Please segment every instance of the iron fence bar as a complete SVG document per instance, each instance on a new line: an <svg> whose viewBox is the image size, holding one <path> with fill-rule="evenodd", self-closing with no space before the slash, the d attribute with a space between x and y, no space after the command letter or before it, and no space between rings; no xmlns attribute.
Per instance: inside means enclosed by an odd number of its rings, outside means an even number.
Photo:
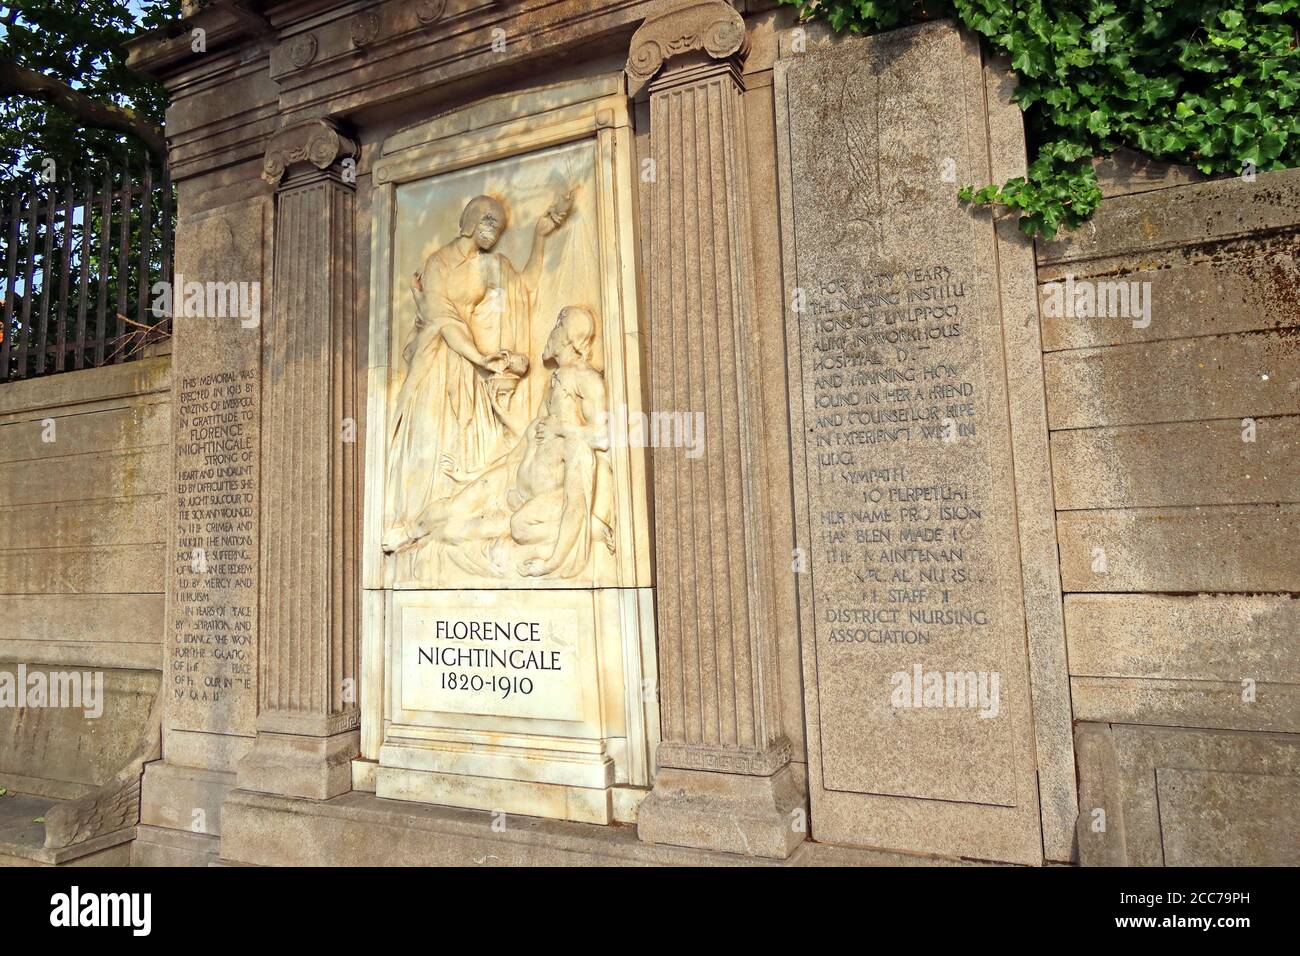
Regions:
<svg viewBox="0 0 1300 956"><path fill-rule="evenodd" d="M143 327L150 325L149 294L150 263L152 258L152 235L151 226L152 204L152 163L145 162L141 190L140 238L139 243L137 320L142 327L141 335L147 334Z"/></svg>
<svg viewBox="0 0 1300 956"><path fill-rule="evenodd" d="M26 373L31 327L32 285L34 278L39 197L32 192L27 211L27 219L26 254L24 262L24 274L22 312L19 331L19 354L15 374L15 378L24 378Z"/></svg>
<svg viewBox="0 0 1300 956"><path fill-rule="evenodd" d="M134 171L125 163L105 166L100 189L89 171L80 181L20 186L0 197L0 382L131 360L159 333L165 334L169 316L153 314L152 291L156 282L172 280L174 245L172 222L174 203L169 172L164 166L160 174L149 165Z"/></svg>
<svg viewBox="0 0 1300 956"><path fill-rule="evenodd" d="M9 376L9 366L14 332L13 319L15 295L14 291L17 263L17 249L20 233L20 218L21 202L19 193L15 190L10 200L8 223L8 238L5 276L6 280L5 297L3 312L3 329L0 338L0 380L7 380Z"/></svg>
<svg viewBox="0 0 1300 956"><path fill-rule="evenodd" d="M116 310L115 326L117 333L113 357L114 363L122 363L126 349L122 338L127 332L126 316L129 281L129 263L131 216L131 194L129 162L124 161L122 168L122 188L119 193L121 204L121 219L119 232Z"/></svg>
<svg viewBox="0 0 1300 956"><path fill-rule="evenodd" d="M38 345L33 375L44 375L48 354L47 346L48 342L50 303L54 291L52 277L54 218L56 206L56 190L52 188L48 191L44 224L44 237L41 270L41 293L40 312L35 335Z"/></svg>
<svg viewBox="0 0 1300 956"><path fill-rule="evenodd" d="M112 184L112 169L111 164L105 171L102 191L100 196L101 206L101 232L99 248L99 265L97 306L95 366L102 365L104 360L107 325L107 302L108 262L111 246Z"/></svg>
<svg viewBox="0 0 1300 956"><path fill-rule="evenodd" d="M58 304L56 322L56 339L55 372L64 371L67 346L67 309L69 290L72 246L71 235L72 207L74 192L70 181L64 191L61 241L61 263Z"/></svg>
<svg viewBox="0 0 1300 956"><path fill-rule="evenodd" d="M81 245L77 310L75 368L79 370L84 368L86 347L86 326L89 264L93 227L93 184L88 172L84 177L80 208L82 212Z"/></svg>

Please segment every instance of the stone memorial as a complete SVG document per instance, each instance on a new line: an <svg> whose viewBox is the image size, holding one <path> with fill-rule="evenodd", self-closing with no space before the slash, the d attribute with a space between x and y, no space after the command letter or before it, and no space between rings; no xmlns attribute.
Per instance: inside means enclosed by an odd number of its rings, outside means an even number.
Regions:
<svg viewBox="0 0 1300 956"><path fill-rule="evenodd" d="M654 727L654 633L644 452L618 425L642 418L639 327L632 245L630 116L616 83L580 82L511 98L509 116L492 102L398 132L386 140L374 168L373 233L379 245L373 263L367 477L368 520L365 547L365 645L382 688L367 688L373 718L384 727L374 779L378 796L603 823L631 819L648 786Z"/></svg>
<svg viewBox="0 0 1300 956"><path fill-rule="evenodd" d="M162 79L171 97L166 133L176 218L171 354L0 386L0 609L17 624L0 649L16 674L69 665L107 673L104 718L0 712L0 796L0 861L206 866L1015 863L1293 862L1300 731L1294 449L1300 413L1293 377L1300 182L1295 170L1209 181L1175 169L1097 164L1105 198L1088 228L1034 241L1019 232L1014 211L961 202L959 190L1025 175L1029 159L1010 66L952 19L842 36L776 0L273 0L185 4L185 19L132 42L131 66ZM1063 293L1121 279L1144 309L1084 321L1057 308ZM33 425L50 420L74 440L49 448ZM60 494L66 468L82 498Z"/></svg>

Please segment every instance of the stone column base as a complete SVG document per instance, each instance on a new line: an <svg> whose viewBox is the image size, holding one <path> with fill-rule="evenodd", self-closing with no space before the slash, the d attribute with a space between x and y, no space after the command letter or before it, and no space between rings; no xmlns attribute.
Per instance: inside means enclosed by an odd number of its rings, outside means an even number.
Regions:
<svg viewBox="0 0 1300 956"><path fill-rule="evenodd" d="M788 858L806 837L806 818L803 787L791 764L787 764L770 777L668 768L658 770L653 791L640 805L636 830L641 841L778 859Z"/></svg>
<svg viewBox="0 0 1300 956"><path fill-rule="evenodd" d="M240 762L237 768L237 782L239 789L319 800L326 800L350 791L352 787L351 761L360 751L360 730L352 730L326 737L259 732L252 749Z"/></svg>
<svg viewBox="0 0 1300 956"><path fill-rule="evenodd" d="M138 827L136 839L131 845L130 865L134 867L203 867L215 865L219 859L220 837L212 834L192 832L142 824Z"/></svg>

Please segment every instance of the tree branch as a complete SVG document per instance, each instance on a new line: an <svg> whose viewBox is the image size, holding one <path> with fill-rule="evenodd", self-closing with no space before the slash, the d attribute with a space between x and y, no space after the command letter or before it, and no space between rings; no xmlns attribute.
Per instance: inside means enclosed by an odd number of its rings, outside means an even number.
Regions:
<svg viewBox="0 0 1300 956"><path fill-rule="evenodd" d="M73 88L64 82L19 65L0 55L0 95L26 95L54 105L87 126L134 135L165 164L167 157L167 146L162 128L133 110L97 100Z"/></svg>

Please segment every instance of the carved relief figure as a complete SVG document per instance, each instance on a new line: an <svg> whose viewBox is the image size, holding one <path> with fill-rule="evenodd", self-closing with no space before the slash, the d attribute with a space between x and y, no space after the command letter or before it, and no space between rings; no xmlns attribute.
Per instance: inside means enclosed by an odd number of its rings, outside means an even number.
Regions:
<svg viewBox="0 0 1300 956"><path fill-rule="evenodd" d="M510 421L509 408L516 384L527 372L531 316L543 262L545 240L563 224L573 206L570 196L554 204L537 221L530 257L522 272L494 248L507 226L507 210L497 198L479 195L465 206L459 221L459 236L429 256L411 282L417 310L415 325L400 353L405 375L393 408L386 479L388 511L382 545L387 553L411 547L428 532L424 518L434 503L451 497L509 451L518 436Z"/></svg>
<svg viewBox="0 0 1300 956"><path fill-rule="evenodd" d="M605 416L605 378L590 363L596 332L596 320L588 309L571 305L562 310L547 341L543 362L552 372L535 418L524 431L511 453L450 500L435 504L425 520L429 535L446 546L448 558L464 571L490 576L572 577L587 568L593 538L614 552L611 506L608 499L611 477Z"/></svg>

